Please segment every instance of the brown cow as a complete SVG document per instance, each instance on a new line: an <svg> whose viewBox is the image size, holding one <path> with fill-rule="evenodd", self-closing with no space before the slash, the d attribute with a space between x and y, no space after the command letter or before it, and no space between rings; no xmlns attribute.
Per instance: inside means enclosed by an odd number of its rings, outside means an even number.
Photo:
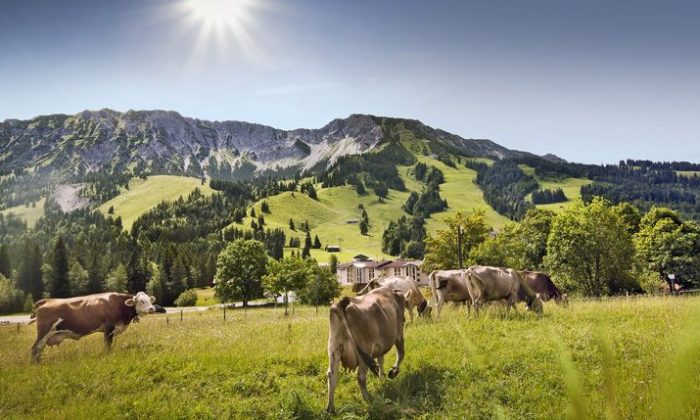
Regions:
<svg viewBox="0 0 700 420"><path fill-rule="evenodd" d="M327 372L328 384L328 398L326 411L334 412L334 393L337 382L337 376L340 365L350 370L358 369L357 380L364 399L368 401L369 397L366 387L366 373L368 369L376 375L381 376L384 355L395 345L397 352L397 359L388 376L392 379L398 375L401 362L404 356L404 344L403 331L405 299L401 292L381 287L362 296L345 298L331 306L328 347L329 367Z"/></svg>
<svg viewBox="0 0 700 420"><path fill-rule="evenodd" d="M523 281L516 270L504 268L484 266L471 266L466 270L467 284L469 292L477 315L480 307L486 302L505 300L507 307L507 315L511 307L517 310L515 305L522 289L527 306L539 315L542 311L542 301L539 296L526 288L522 287Z"/></svg>
<svg viewBox="0 0 700 420"><path fill-rule="evenodd" d="M552 299L558 304L564 306L568 306L568 294L562 294L547 274L541 272L531 271L520 271L520 274L525 286L529 287L530 291L539 295L543 302L546 302ZM526 301L527 297L525 293L526 289L522 287L518 297L518 301Z"/></svg>
<svg viewBox="0 0 700 420"><path fill-rule="evenodd" d="M429 318L432 310L427 301L416 284L415 280L408 276L391 276L387 277L376 277L369 281L366 287L357 294L362 295L370 291L381 287L385 287L391 290L398 290L404 293L406 308L408 311L411 322L413 322L413 307L417 308L418 315Z"/></svg>
<svg viewBox="0 0 700 420"><path fill-rule="evenodd" d="M464 302L467 306L468 314L470 314L472 301L467 286L465 274L465 270L437 270L432 272L429 276L430 285L432 290L433 301L437 311L437 315L439 318L443 304L448 301L457 302Z"/></svg>
<svg viewBox="0 0 700 420"><path fill-rule="evenodd" d="M39 363L43 347L57 345L67 338L77 340L87 335L97 332L103 332L106 348L110 349L114 336L124 331L130 323L138 321L137 317L156 312L154 305L155 298L141 291L134 295L110 292L66 299L44 299L35 303L31 322L37 321L37 338L32 348L32 363Z"/></svg>

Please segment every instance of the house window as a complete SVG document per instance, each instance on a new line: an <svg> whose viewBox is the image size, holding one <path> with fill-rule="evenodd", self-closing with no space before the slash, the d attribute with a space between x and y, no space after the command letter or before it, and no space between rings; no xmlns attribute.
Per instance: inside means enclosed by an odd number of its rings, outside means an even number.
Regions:
<svg viewBox="0 0 700 420"><path fill-rule="evenodd" d="M361 283L362 281L362 269L358 267L356 269L356 277L355 282Z"/></svg>
<svg viewBox="0 0 700 420"><path fill-rule="evenodd" d="M369 269L369 273L368 282L371 278L372 280L375 276L374 275L374 269L372 268Z"/></svg>

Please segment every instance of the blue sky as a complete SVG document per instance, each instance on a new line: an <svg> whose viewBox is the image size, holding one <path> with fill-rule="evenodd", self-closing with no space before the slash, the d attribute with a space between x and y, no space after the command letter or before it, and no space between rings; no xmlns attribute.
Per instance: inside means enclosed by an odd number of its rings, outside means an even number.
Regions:
<svg viewBox="0 0 700 420"><path fill-rule="evenodd" d="M427 1L230 0L225 13L206 14L201 4L226 0L133 0L111 1L79 0L5 0L0 7L0 118L26 118L49 113L75 113L85 109L169 109L187 116L216 120L247 120L281 128L320 127L332 119L358 112L412 118L466 137L489 138L506 147L540 153L553 153L572 161L599 163L628 158L700 161L700 2L599 1L595 0Z"/></svg>

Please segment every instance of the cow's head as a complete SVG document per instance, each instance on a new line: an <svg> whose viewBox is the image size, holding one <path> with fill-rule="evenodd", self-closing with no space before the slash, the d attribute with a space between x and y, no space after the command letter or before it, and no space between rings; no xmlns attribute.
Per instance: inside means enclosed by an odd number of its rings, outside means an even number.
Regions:
<svg viewBox="0 0 700 420"><path fill-rule="evenodd" d="M568 307L569 303L568 295L567 293L563 293L556 301L557 303L564 307Z"/></svg>
<svg viewBox="0 0 700 420"><path fill-rule="evenodd" d="M427 318L431 317L432 308L428 303L428 301L424 299L423 301L418 308L419 317L420 316Z"/></svg>
<svg viewBox="0 0 700 420"><path fill-rule="evenodd" d="M155 313L156 309L153 303L155 303L156 299L154 296L150 296L143 292L138 292L134 297L126 300L125 303L128 306L135 307L136 311L138 315L145 315Z"/></svg>

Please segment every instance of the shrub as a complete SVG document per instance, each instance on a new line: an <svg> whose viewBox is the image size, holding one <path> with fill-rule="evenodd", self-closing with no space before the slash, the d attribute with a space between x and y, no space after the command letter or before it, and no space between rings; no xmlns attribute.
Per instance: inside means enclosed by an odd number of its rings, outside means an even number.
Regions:
<svg viewBox="0 0 700 420"><path fill-rule="evenodd" d="M197 299L197 295L196 290L192 289L188 289L183 292L177 297L175 301L175 305L179 307L192 306L196 305Z"/></svg>
<svg viewBox="0 0 700 420"><path fill-rule="evenodd" d="M11 281L6 278L2 275L0 275L0 314L7 314L21 311L23 307L23 294L20 290L15 288Z"/></svg>

